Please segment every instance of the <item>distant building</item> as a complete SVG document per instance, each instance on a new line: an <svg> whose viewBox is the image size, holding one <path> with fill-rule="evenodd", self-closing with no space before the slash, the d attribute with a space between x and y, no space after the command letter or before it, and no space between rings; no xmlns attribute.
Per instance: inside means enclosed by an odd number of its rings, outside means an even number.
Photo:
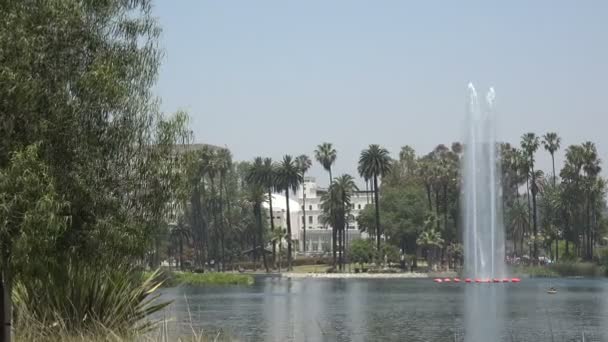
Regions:
<svg viewBox="0 0 608 342"><path fill-rule="evenodd" d="M306 177L303 183L295 193L290 193L290 204L292 235L292 240L297 241L296 248L297 252L309 255L317 255L331 252L332 242L332 226L324 225L322 221L321 198L327 191L327 189L319 187L313 177ZM356 219L359 215L360 211L364 209L366 205L371 203L371 192L362 191L358 191L351 198L352 203L351 212L354 219L348 222L348 229L346 233L347 241L348 242L362 237ZM273 210L273 216L275 228L280 227L286 230L286 209L285 196L282 194L273 194L272 198ZM306 251L303 251L304 223L306 221ZM264 205L266 209L270 209L267 201Z"/></svg>

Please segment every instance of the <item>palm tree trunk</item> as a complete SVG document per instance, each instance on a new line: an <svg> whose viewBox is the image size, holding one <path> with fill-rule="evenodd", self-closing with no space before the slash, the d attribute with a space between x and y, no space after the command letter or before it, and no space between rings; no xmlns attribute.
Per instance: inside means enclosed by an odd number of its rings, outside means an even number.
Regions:
<svg viewBox="0 0 608 342"><path fill-rule="evenodd" d="M430 184L425 184L425 186L427 194L428 203L429 207L429 211L432 212L432 193Z"/></svg>
<svg viewBox="0 0 608 342"><path fill-rule="evenodd" d="M374 194L375 202L376 214L375 212L376 220L376 230L377 246L377 250L380 251L381 247L381 238L382 232L381 234L380 219L379 199L378 182L377 176L378 175L374 174Z"/></svg>
<svg viewBox="0 0 608 342"><path fill-rule="evenodd" d="M537 213L536 208L537 206L536 193L534 190L532 194L533 208L533 225L534 241L533 239L534 245L533 243L534 249L534 258L535 264L538 260L538 253L537 232Z"/></svg>
<svg viewBox="0 0 608 342"><path fill-rule="evenodd" d="M303 207L302 205L303 215L303 248L302 252L305 254L307 253L306 244L306 223L307 219L306 214L306 204L305 199L306 201L306 194L305 187L306 186L302 185L303 195L302 199Z"/></svg>
<svg viewBox="0 0 608 342"><path fill-rule="evenodd" d="M448 218L448 205L447 190L447 186L445 183L443 187L444 207L444 231L447 232Z"/></svg>
<svg viewBox="0 0 608 342"><path fill-rule="evenodd" d="M337 227L332 227L332 242L333 262L333 266L336 267L337 265L337 238L338 240Z"/></svg>
<svg viewBox="0 0 608 342"><path fill-rule="evenodd" d="M262 207L260 203L256 203L256 216L258 227L259 243L262 255L263 263L266 273L269 273L269 269L266 257L264 240L263 237L262 211Z"/></svg>
<svg viewBox="0 0 608 342"><path fill-rule="evenodd" d="M289 189L287 188L285 194L286 192L286 203L287 227L287 231L288 239L287 237L288 247L288 270L291 271L292 269L292 236L290 212L289 197Z"/></svg>
<svg viewBox="0 0 608 342"><path fill-rule="evenodd" d="M10 275L6 269L2 272L0 272L0 316L1 320L0 333L0 341L11 342L12 309L12 283L10 279Z"/></svg>
<svg viewBox="0 0 608 342"><path fill-rule="evenodd" d="M272 191L270 187L268 189L269 204L270 220L271 231L274 237L274 233L275 227L274 224L274 215L272 201ZM276 267L276 242L277 241L273 240L272 247L272 262Z"/></svg>
<svg viewBox="0 0 608 342"><path fill-rule="evenodd" d="M555 188L556 184L556 180L555 163L554 154L552 151L551 156L552 160L553 176L553 185Z"/></svg>
<svg viewBox="0 0 608 342"><path fill-rule="evenodd" d="M343 268L343 258L342 254L343 250L342 246L343 228L339 228L337 229L338 233L338 267L341 272Z"/></svg>
<svg viewBox="0 0 608 342"><path fill-rule="evenodd" d="M179 236L179 268L182 272L183 270L183 237L181 236Z"/></svg>
<svg viewBox="0 0 608 342"><path fill-rule="evenodd" d="M328 188L329 188L329 187L333 182L332 172L331 168L331 166L328 170L330 181Z"/></svg>

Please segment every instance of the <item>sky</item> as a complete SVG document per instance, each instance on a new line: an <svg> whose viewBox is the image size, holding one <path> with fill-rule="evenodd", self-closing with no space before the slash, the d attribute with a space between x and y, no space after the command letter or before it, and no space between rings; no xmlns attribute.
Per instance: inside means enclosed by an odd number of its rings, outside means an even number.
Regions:
<svg viewBox="0 0 608 342"><path fill-rule="evenodd" d="M277 160L286 155L313 154L317 144L331 141L339 153L333 174L355 174L359 153L372 143L386 147L396 158L402 145L410 145L420 154L427 154L438 144L462 140L467 98L467 84L471 81L482 94L491 86L496 90L496 113L500 140L517 144L525 132L559 132L564 147L590 140L596 143L602 160L608 160L608 113L605 99L608 94L608 1L524 0L505 1L303 0L156 0L154 13L163 29L160 42L164 57L155 91L166 114L185 109L190 115L195 141L229 147L235 160L250 160L257 156L267 156ZM550 156L541 149L536 157L540 166L550 173ZM310 172L323 185L329 176L315 162ZM563 148L555 160L559 168L562 162Z"/></svg>

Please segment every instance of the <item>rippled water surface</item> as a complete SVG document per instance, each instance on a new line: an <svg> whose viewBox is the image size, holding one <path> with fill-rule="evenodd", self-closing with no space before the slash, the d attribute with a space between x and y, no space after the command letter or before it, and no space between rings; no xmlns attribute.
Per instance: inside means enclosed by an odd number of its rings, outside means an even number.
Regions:
<svg viewBox="0 0 608 342"><path fill-rule="evenodd" d="M424 341L451 342L464 340L464 295L466 287L485 286L500 286L504 287L504 336L500 337L488 337L487 341L583 341L583 334L586 341L608 341L608 281L587 279L525 279L519 284L435 284L429 279L354 280L332 279L310 279L290 280L277 277L258 277L253 287L190 288L184 287L164 290L163 298L175 301L165 314L168 319L170 333L176 335L202 330L211 335L221 330L223 336L230 336L237 341ZM558 287L558 294L548 295L545 290L550 286Z"/></svg>

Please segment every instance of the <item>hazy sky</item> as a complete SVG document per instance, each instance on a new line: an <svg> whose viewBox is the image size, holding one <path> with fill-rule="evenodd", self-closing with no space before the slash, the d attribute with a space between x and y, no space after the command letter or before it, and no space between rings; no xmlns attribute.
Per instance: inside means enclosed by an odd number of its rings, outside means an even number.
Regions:
<svg viewBox="0 0 608 342"><path fill-rule="evenodd" d="M420 154L429 152L437 144L461 140L468 81L473 82L481 93L493 85L497 93L497 114L500 119L500 135L505 140L517 143L524 132L558 131L566 145L590 140L596 142L602 159L608 161L607 111L608 81L608 1L452 1L262 0L233 1L157 0L155 12L164 30L161 41L165 56L157 88L164 112L186 109L190 113L196 141L229 147L237 160L249 160L258 155L279 158L285 154L312 154L317 144L326 141L333 142L338 152L334 175L346 172L355 175L359 152L371 143L381 144L396 156L401 146L409 144ZM310 173L326 183L326 175L316 163ZM537 159L548 171L549 157L542 150Z"/></svg>

